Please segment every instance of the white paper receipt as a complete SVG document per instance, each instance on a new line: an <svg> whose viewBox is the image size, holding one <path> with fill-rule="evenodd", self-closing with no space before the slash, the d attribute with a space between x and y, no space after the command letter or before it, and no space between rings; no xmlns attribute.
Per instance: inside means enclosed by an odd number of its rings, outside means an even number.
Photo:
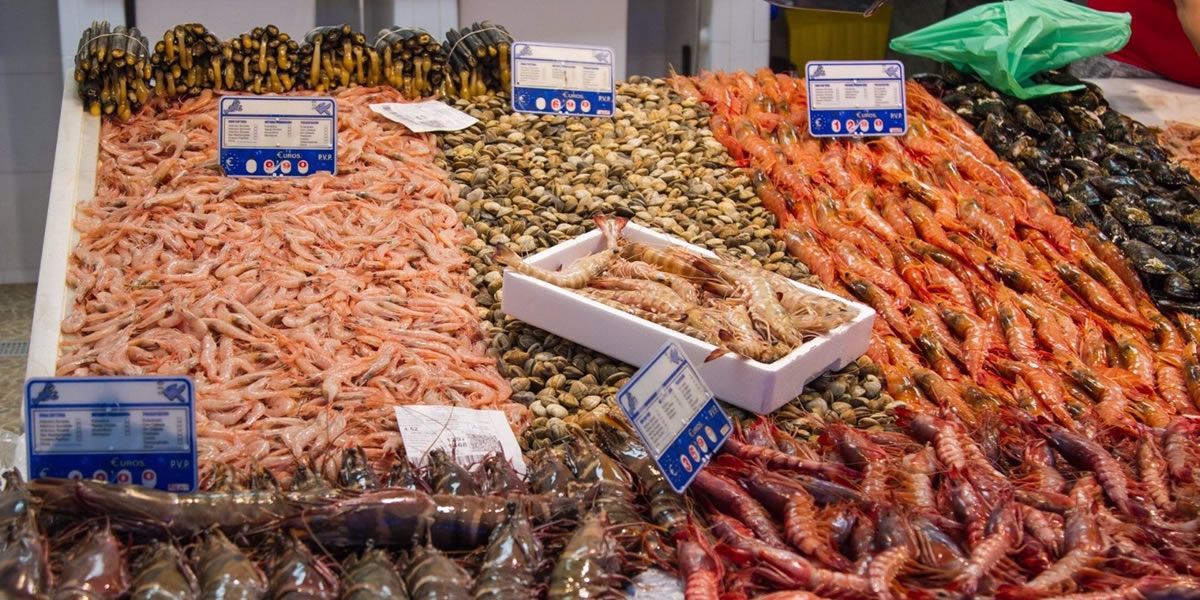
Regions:
<svg viewBox="0 0 1200 600"><path fill-rule="evenodd" d="M477 119L438 100L427 100L422 102L406 103L383 103L369 105L373 111L393 121L404 125L415 133L438 131L458 131L478 123Z"/></svg>
<svg viewBox="0 0 1200 600"><path fill-rule="evenodd" d="M450 406L409 405L395 407L396 418L408 457L418 466L424 466L428 452L433 449L440 449L452 454L460 465L471 465L484 459L489 454L501 451L519 473L525 474L526 468L518 442L503 412L494 410L480 410Z"/></svg>

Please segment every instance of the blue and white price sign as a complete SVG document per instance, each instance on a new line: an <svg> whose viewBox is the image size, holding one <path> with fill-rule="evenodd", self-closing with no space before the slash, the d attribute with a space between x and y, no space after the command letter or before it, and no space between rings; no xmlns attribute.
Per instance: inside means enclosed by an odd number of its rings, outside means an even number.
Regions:
<svg viewBox="0 0 1200 600"><path fill-rule="evenodd" d="M618 404L645 444L673 488L681 494L732 433L732 424L681 348L674 341L668 341L648 363L636 372L618 394Z"/></svg>
<svg viewBox="0 0 1200 600"><path fill-rule="evenodd" d="M226 96L221 99L219 107L219 155L221 167L226 175L245 177L303 177L319 172L336 173L337 137L336 102L329 97Z"/></svg>
<svg viewBox="0 0 1200 600"><path fill-rule="evenodd" d="M196 489L198 479L194 417L194 384L186 377L87 377L81 378L34 378L27 381L25 387L25 409L29 473L34 477L52 477L96 480L119 484L136 485L174 492L188 492Z"/></svg>
<svg viewBox="0 0 1200 600"><path fill-rule="evenodd" d="M906 102L904 66L900 61L815 61L807 63L805 69L807 88L809 132L815 137L867 136L904 135L908 128Z"/></svg>
<svg viewBox="0 0 1200 600"><path fill-rule="evenodd" d="M611 48L574 46L520 41L512 45L512 108L517 112L579 116L612 116L614 112L614 53Z"/></svg>

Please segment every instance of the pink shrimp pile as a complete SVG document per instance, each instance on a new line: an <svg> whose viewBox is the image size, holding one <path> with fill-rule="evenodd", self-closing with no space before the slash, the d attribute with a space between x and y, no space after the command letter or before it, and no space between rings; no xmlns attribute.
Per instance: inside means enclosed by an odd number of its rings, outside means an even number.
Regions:
<svg viewBox="0 0 1200 600"><path fill-rule="evenodd" d="M63 323L59 375L179 374L193 377L197 387L197 424L201 470L218 463L236 466L259 464L279 474L289 472L297 460L313 459L336 448L362 446L374 461L400 445L393 405L420 403L503 409L518 432L529 422L526 407L510 402L511 389L486 355L463 246L473 238L452 208L458 196L434 161L437 146L430 135L416 135L370 111L371 103L404 101L395 89L358 87L338 93L338 174L294 179L236 179L223 176L217 164L217 96L207 92L178 106L142 113L127 123L104 123L95 198L79 204L76 226L81 236L72 256L67 280L74 293L73 305Z"/></svg>

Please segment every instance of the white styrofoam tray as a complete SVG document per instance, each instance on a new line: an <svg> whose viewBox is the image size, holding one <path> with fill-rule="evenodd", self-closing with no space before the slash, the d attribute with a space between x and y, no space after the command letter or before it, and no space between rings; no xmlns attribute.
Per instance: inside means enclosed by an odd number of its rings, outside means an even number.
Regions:
<svg viewBox="0 0 1200 600"><path fill-rule="evenodd" d="M99 150L100 118L88 114L75 92L76 84L68 75L64 82L53 171L27 362L26 378L51 376L55 374L61 336L61 324L73 303L73 294L66 281L70 255L78 240L78 233L74 226L77 202L94 197ZM13 465L27 474L24 434L13 452ZM0 439L0 453L5 442Z"/></svg>
<svg viewBox="0 0 1200 600"><path fill-rule="evenodd" d="M525 322L638 367L650 360L667 339L675 340L685 351L704 380L719 399L759 414L772 412L800 394L805 384L827 370L840 368L864 354L870 339L875 313L871 308L797 282L792 282L803 291L847 304L856 314L850 321L804 344L779 360L769 364L727 354L709 362L703 362L716 346L634 316L546 282L506 269L503 282L502 307L505 313ZM549 270L565 268L578 258L598 252L605 247L601 232L597 229L525 259L530 265ZM624 238L656 246L679 246L708 257L715 257L712 252L631 222L625 227Z"/></svg>

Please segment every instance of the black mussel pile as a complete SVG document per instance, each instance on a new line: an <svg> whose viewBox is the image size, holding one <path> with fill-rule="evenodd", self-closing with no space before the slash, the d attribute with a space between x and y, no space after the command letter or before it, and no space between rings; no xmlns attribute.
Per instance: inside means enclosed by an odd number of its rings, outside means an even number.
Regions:
<svg viewBox="0 0 1200 600"><path fill-rule="evenodd" d="M1110 108L1098 87L1063 73L1051 72L1038 76L1045 81L1060 84L1083 84L1083 89L1024 101L999 93L973 77L952 71L940 75L918 76L917 80L968 121L997 154L1017 165L1024 176L1054 199L1057 210L1083 228L1096 230L1120 246L1152 296L1161 306L1200 313L1200 184L1181 166L1172 164L1151 129Z"/></svg>

